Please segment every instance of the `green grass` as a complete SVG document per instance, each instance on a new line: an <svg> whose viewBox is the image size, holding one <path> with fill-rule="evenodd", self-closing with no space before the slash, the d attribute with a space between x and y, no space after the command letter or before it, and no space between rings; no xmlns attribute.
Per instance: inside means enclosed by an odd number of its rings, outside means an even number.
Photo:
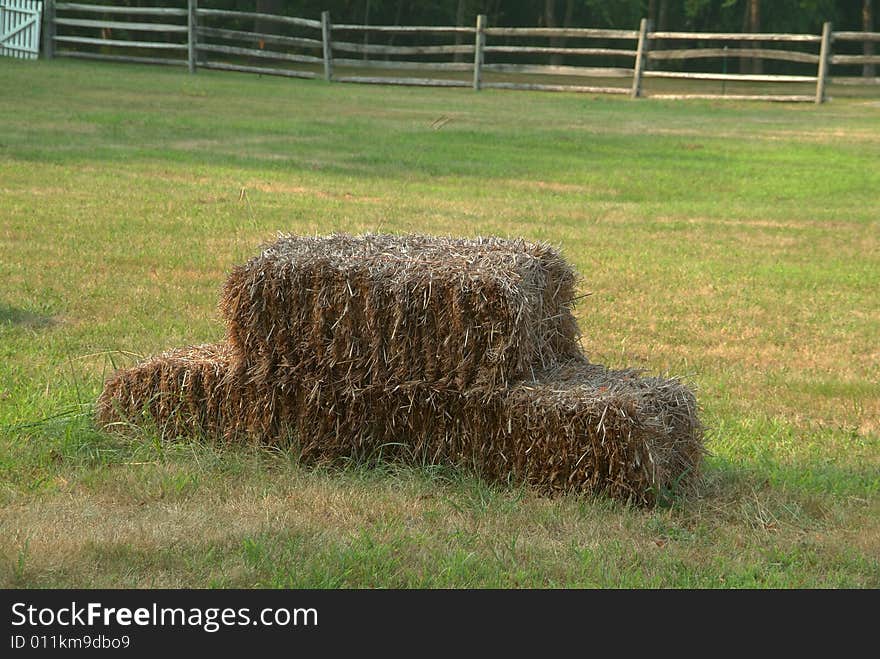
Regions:
<svg viewBox="0 0 880 659"><path fill-rule="evenodd" d="M880 115L877 97L842 98L824 106L648 101L578 95L358 86L130 66L5 60L0 69L0 202L0 585L15 587L183 586L296 587L387 586L880 587ZM548 500L517 488L488 486L466 473L428 467L305 469L284 452L177 442L163 445L148 429L128 440L96 431L89 416L105 375L141 355L224 336L214 305L225 274L278 232L377 231L518 235L557 243L582 273L585 298L577 311L587 352L597 362L685 376L698 390L710 448L701 495L647 511L600 499L565 497Z"/></svg>

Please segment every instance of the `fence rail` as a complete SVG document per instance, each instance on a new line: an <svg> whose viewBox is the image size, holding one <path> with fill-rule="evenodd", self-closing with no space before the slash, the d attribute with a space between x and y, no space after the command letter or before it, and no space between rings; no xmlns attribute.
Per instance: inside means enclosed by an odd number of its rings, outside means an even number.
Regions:
<svg viewBox="0 0 880 659"><path fill-rule="evenodd" d="M161 23L150 23L110 21L80 19L62 18L55 18L55 25L81 27L90 27L106 29L115 29L139 31L172 32L188 32L188 26L182 25Z"/></svg>
<svg viewBox="0 0 880 659"><path fill-rule="evenodd" d="M267 21L312 28L321 29L321 21L309 19L262 13L198 8L197 15L207 17L223 17L240 19L245 18L263 21Z"/></svg>
<svg viewBox="0 0 880 659"><path fill-rule="evenodd" d="M140 15L181 16L186 16L187 9L169 8L147 7L134 7L88 4L59 2L55 4L56 10L64 10L90 13L113 14Z"/></svg>
<svg viewBox="0 0 880 659"><path fill-rule="evenodd" d="M318 48L322 48L323 44L322 40L252 32L198 26L197 31L198 36L213 37L229 40L239 40L252 41L256 38L258 40L262 40L267 43L275 43L297 47Z"/></svg>
<svg viewBox="0 0 880 659"><path fill-rule="evenodd" d="M834 33L834 40L840 40L859 41L864 42L868 41L873 42L880 42L880 32L863 32L843 31Z"/></svg>
<svg viewBox="0 0 880 659"><path fill-rule="evenodd" d="M824 102L832 67L864 66L867 81L869 67L880 64L880 54L873 54L868 45L880 41L880 32L833 31L827 22L821 34L654 31L645 18L636 30L586 28L488 27L485 15L478 16L474 26L409 26L333 24L326 10L319 19L199 7L199 0L186 0L186 8L130 7L45 0L42 48L45 56L71 56L113 61L186 65L192 73L201 68L356 83L604 93L663 98L721 98L751 100ZM813 85L811 93L677 93L645 92L644 81L654 79ZM760 68L740 73L727 72L727 61L787 62L796 65L780 73L764 73ZM833 52L834 42L849 44L850 51ZM863 55L851 52L858 42L866 44ZM412 75L419 70L434 76Z"/></svg>
<svg viewBox="0 0 880 659"><path fill-rule="evenodd" d="M474 45L452 45L430 46L390 46L370 44L362 44L350 42L339 42L335 41L331 43L334 50L346 52L392 55L401 54L413 54L417 55L438 54L473 53Z"/></svg>
<svg viewBox="0 0 880 659"><path fill-rule="evenodd" d="M344 31L375 32L384 33L406 34L411 33L449 33L474 34L474 28L464 27L442 26L388 26L345 24L333 25L333 30Z"/></svg>
<svg viewBox="0 0 880 659"><path fill-rule="evenodd" d="M671 50L654 51L647 53L651 61L663 60L712 59L735 57L809 63L818 65L819 55L798 51L791 51L776 49L742 48L728 48L699 48L684 50Z"/></svg>
<svg viewBox="0 0 880 659"><path fill-rule="evenodd" d="M664 31L660 32L651 32L648 37L653 40L657 39L672 40L698 40L731 41L798 42L821 43L821 36L802 34L772 33L712 33L690 32L675 32Z"/></svg>

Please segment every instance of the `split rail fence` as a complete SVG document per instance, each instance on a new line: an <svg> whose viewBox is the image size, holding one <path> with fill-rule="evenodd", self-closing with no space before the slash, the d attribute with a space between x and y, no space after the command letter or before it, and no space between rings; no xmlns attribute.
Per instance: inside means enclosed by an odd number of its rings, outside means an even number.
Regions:
<svg viewBox="0 0 880 659"><path fill-rule="evenodd" d="M316 19L200 7L197 0L187 0L186 8L126 7L45 0L43 28L43 55L187 66L192 73L201 68L357 83L539 90L621 94L643 97L645 79L713 81L722 83L775 83L769 93L653 93L651 97L825 102L831 68L880 65L880 56L833 51L836 43L854 45L880 41L880 32L833 32L831 23L825 23L821 34L656 32L645 18L636 30L562 28L490 27L484 15L478 16L474 27L332 24L329 12ZM727 61L758 60L771 69L775 62L795 63L804 73L728 73ZM723 63L722 71L691 70L700 62ZM779 86L800 82L799 93L779 93Z"/></svg>

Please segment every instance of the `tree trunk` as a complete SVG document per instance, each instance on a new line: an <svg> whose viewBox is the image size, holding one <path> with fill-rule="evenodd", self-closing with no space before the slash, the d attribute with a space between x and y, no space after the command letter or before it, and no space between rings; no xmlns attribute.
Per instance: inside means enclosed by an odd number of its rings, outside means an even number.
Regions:
<svg viewBox="0 0 880 659"><path fill-rule="evenodd" d="M395 11L395 16L393 24L395 26L400 26L401 20L403 0L398 0ZM389 38L388 45L394 45L395 41L396 34L392 33ZM386 55L386 60L388 57Z"/></svg>
<svg viewBox="0 0 880 659"><path fill-rule="evenodd" d="M256 5L256 12L266 14L281 15L283 12L283 0L257 0ZM283 24L274 21L270 21L262 19L255 19L254 24L254 31L258 33L267 34L277 34L283 31ZM260 66L266 66L266 62L262 58L254 57L247 58L255 65ZM260 50L265 49L265 41L260 38L255 41L254 47Z"/></svg>
<svg viewBox="0 0 880 659"><path fill-rule="evenodd" d="M650 30L654 30L658 29L657 0L649 0L647 11L647 17L649 22ZM645 66L647 70L655 69L655 60L645 60ZM649 50L653 49L653 42L649 41L648 46Z"/></svg>
<svg viewBox="0 0 880 659"><path fill-rule="evenodd" d="M760 32L760 0L749 0L749 21L750 25L749 30L751 32ZM751 72L757 74L763 73L763 61L758 58L753 58L751 61Z"/></svg>
<svg viewBox="0 0 880 659"><path fill-rule="evenodd" d="M466 8L467 0L458 0L456 14L456 27L464 27L467 14ZM455 38L455 45L461 45L464 43L464 35L461 33L456 33ZM465 61L463 53L454 53L454 62L461 62Z"/></svg>
<svg viewBox="0 0 880 659"><path fill-rule="evenodd" d="M862 11L862 23L863 31L868 32L872 32L874 28L873 11L873 4L872 0L864 0ZM868 79L876 76L876 66L873 64L863 64L863 76ZM870 41L865 41L863 47L863 55L870 56L874 54L874 43Z"/></svg>
<svg viewBox="0 0 880 659"><path fill-rule="evenodd" d="M743 24L743 32L754 33L760 31L760 0L747 0L745 8ZM740 72L758 74L763 72L762 60L758 58L740 58ZM742 42L740 47L747 48L753 47L749 42Z"/></svg>
<svg viewBox="0 0 880 659"><path fill-rule="evenodd" d="M668 0L659 0L659 6L657 14L657 31L666 31L668 28Z"/></svg>
<svg viewBox="0 0 880 659"><path fill-rule="evenodd" d="M256 5L256 13L279 15L283 14L283 8L284 4L283 0L257 0ZM254 30L255 32L268 34L279 33L283 30L283 24L273 21L268 21L261 19L255 19Z"/></svg>
<svg viewBox="0 0 880 659"><path fill-rule="evenodd" d="M488 24L490 26L496 26L500 25L503 17L501 7L502 0L488 0L486 3L486 9L483 13L487 16Z"/></svg>
<svg viewBox="0 0 880 659"><path fill-rule="evenodd" d="M364 21L365 26L369 25L370 15L370 0L365 0ZM365 30L364 35L363 43L365 47L369 44L369 37L368 39L369 32ZM365 50L362 55L362 59L365 60L369 59L368 54Z"/></svg>
<svg viewBox="0 0 880 659"><path fill-rule="evenodd" d="M547 28L552 28L560 27L556 15L556 0L545 0L544 7L544 22ZM562 27L570 27L574 9L574 0L566 0L565 12ZM549 43L550 47L557 48L561 48L565 47L566 41L566 37L551 37ZM563 61L563 56L558 54L554 54L550 56L550 65L560 65Z"/></svg>
<svg viewBox="0 0 880 659"><path fill-rule="evenodd" d="M563 27L567 28L571 27L573 18L574 8L574 0L566 0L565 12L563 20ZM567 39L563 37L559 39L559 47L565 47ZM559 56L560 63L562 60L562 56Z"/></svg>
<svg viewBox="0 0 880 659"><path fill-rule="evenodd" d="M545 0L544 5L544 25L548 28L553 28L557 27L556 12L556 0ZM549 60L551 65L558 65L560 60L559 55L551 55ZM549 43L551 47L555 47L558 41L557 37L551 37Z"/></svg>
<svg viewBox="0 0 880 659"><path fill-rule="evenodd" d="M653 0L655 14L652 19L649 10L649 18L651 21L651 29L655 31L664 31L668 30L668 0ZM652 60L648 59L645 63L647 69L653 69L662 70L665 63L661 60ZM662 50L667 42L661 40L649 42L649 50Z"/></svg>

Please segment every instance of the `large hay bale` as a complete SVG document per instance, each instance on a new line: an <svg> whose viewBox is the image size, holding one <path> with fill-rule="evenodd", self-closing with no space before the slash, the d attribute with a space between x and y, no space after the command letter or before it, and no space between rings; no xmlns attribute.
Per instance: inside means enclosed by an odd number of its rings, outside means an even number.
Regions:
<svg viewBox="0 0 880 659"><path fill-rule="evenodd" d="M577 324L571 312L576 274L555 249L545 244L495 238L460 239L417 236L366 235L356 237L340 234L325 237L283 236L257 256L233 271L223 290L220 307L228 326L229 338L249 373L272 379L298 379L303 373L320 374L326 384L354 390L375 383L430 383L438 388L472 389L502 387L532 372L580 355Z"/></svg>
<svg viewBox="0 0 880 659"><path fill-rule="evenodd" d="M213 345L170 351L110 377L98 404L98 421L104 425L143 423L147 419L166 436L206 436L228 440L243 439L287 448L295 444L303 463L334 463L346 460L382 459L417 464L440 464L468 468L491 482L524 483L543 493L568 492L602 494L640 504L653 504L665 490L687 490L696 482L703 453L702 433L693 392L676 380L642 376L631 370L615 371L577 359L504 389L486 392L441 390L419 383L403 386L374 385L355 391L324 387L317 378L305 376L293 384L239 380L232 368L232 351L228 346Z"/></svg>

